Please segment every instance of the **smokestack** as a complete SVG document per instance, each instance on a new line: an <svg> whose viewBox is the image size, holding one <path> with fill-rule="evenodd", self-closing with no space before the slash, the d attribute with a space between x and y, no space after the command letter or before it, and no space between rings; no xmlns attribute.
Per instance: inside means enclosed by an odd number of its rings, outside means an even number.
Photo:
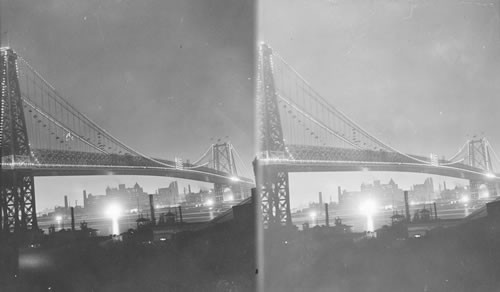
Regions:
<svg viewBox="0 0 500 292"><path fill-rule="evenodd" d="M182 210L181 206L178 206L180 221L180 223L183 223Z"/></svg>
<svg viewBox="0 0 500 292"><path fill-rule="evenodd" d="M323 205L322 194L322 192L319 192L319 204L322 205Z"/></svg>
<svg viewBox="0 0 500 292"><path fill-rule="evenodd" d="M68 198L65 194L64 199L65 208L67 211L68 207Z"/></svg>
<svg viewBox="0 0 500 292"><path fill-rule="evenodd" d="M86 203L87 199L87 197L86 190L83 190L83 207L85 208Z"/></svg>
<svg viewBox="0 0 500 292"><path fill-rule="evenodd" d="M437 212L436 202L433 203L434 208L434 212L435 220L437 220L438 219Z"/></svg>
<svg viewBox="0 0 500 292"><path fill-rule="evenodd" d="M75 222L74 211L74 207L72 207L70 208L71 216L71 230L74 231L75 231Z"/></svg>
<svg viewBox="0 0 500 292"><path fill-rule="evenodd" d="M149 195L150 211L151 221L154 226L156 224L154 208L153 195L151 194Z"/></svg>
<svg viewBox="0 0 500 292"><path fill-rule="evenodd" d="M341 188L342 187L338 186L338 202L340 202L341 192Z"/></svg>
<svg viewBox="0 0 500 292"><path fill-rule="evenodd" d="M191 188L189 183L188 186L188 193L191 194Z"/></svg>
<svg viewBox="0 0 500 292"><path fill-rule="evenodd" d="M405 203L406 219L409 224L411 219L410 215L410 212L408 198L408 191L404 191L404 199Z"/></svg>
<svg viewBox="0 0 500 292"><path fill-rule="evenodd" d="M446 181L443 182L444 186L444 190L446 191L447 190Z"/></svg>
<svg viewBox="0 0 500 292"><path fill-rule="evenodd" d="M326 203L324 204L325 208L325 223L327 227L331 226L329 224L329 216L328 203Z"/></svg>

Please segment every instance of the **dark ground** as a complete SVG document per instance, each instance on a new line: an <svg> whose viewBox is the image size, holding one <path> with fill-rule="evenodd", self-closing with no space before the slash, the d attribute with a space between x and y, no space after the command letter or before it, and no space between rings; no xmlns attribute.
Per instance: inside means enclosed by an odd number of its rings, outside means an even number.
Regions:
<svg viewBox="0 0 500 292"><path fill-rule="evenodd" d="M255 291L255 256L254 234L252 226L241 226L228 222L194 233L186 233L167 243L146 243L99 241L93 240L69 243L52 248L45 248L43 254L49 254L52 259L49 268L39 269L34 272L20 271L17 277L0 277L0 291L145 291Z"/></svg>
<svg viewBox="0 0 500 292"><path fill-rule="evenodd" d="M489 292L500 291L500 218L484 218L453 228L436 230L427 237L407 240L359 239L359 234L343 235L333 234L324 227L311 229L307 231L285 230L266 232L265 269L258 272L265 276L265 291L340 291L344 292L383 291L459 291L480 291ZM111 242L83 241L77 244L65 243L47 252L55 259L50 268L35 273L19 272L17 278L6 272L6 267L13 264L7 260L15 251L3 248L1 253L2 265L0 280L1 291L254 291L256 286L255 237L252 226L237 225L233 222L228 222L194 233L187 233L168 243L160 244L115 243Z"/></svg>
<svg viewBox="0 0 500 292"><path fill-rule="evenodd" d="M346 292L379 291L383 292L394 291L482 291L487 292L500 291L500 218L485 218L451 229L434 230L428 237L402 240L365 239L353 242L352 238L328 235L324 228L316 228L308 232L292 231L284 231L280 234L275 232L272 238L268 235L266 254L266 291L339 291Z"/></svg>

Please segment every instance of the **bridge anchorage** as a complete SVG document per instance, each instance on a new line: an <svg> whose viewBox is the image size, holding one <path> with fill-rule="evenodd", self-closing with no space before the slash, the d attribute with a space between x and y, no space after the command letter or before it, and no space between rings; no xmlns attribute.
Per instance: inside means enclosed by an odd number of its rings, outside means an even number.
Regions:
<svg viewBox="0 0 500 292"><path fill-rule="evenodd" d="M500 170L500 160L487 140L483 139L469 141L449 160L441 160L434 156L428 157L406 154L384 143L370 134L343 113L331 105L312 88L300 75L266 44L262 44L259 49L257 89L257 107L258 151L254 165L264 227L270 227L274 225L292 225L290 209L289 188L289 172L380 171L415 172L447 176L469 180L473 196L478 196L482 189L488 189L490 195L496 196L499 192L500 174L494 172Z"/></svg>
<svg viewBox="0 0 500 292"><path fill-rule="evenodd" d="M1 166L0 228L2 234L20 233L38 230L36 214L34 176L127 175L142 175L163 176L194 180L213 183L217 198L221 204L223 191L227 188L231 188L237 197L248 197L254 184L241 158L230 143L211 145L202 157L195 163L184 163L181 158L174 161L147 156L127 146L80 112L65 99L31 66L10 48L1 48L1 118L0 122Z"/></svg>

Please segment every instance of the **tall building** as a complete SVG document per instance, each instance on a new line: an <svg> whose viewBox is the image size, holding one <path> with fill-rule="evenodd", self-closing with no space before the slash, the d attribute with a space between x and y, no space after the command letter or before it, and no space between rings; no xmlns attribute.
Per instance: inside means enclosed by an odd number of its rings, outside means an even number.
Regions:
<svg viewBox="0 0 500 292"><path fill-rule="evenodd" d="M108 205L112 203L119 204L124 210L141 209L149 209L149 200L148 195L137 182L132 188L128 188L123 184L118 185L118 188L112 188L108 186L105 191L105 196L97 196L90 194L84 194L84 201L86 212L103 212Z"/></svg>
<svg viewBox="0 0 500 292"><path fill-rule="evenodd" d="M341 205L353 207L357 207L369 198L375 201L378 206L382 206L397 205L403 203L403 190L399 188L398 183L397 185L392 178L387 184L382 184L380 180L376 180L371 184L363 183L360 187L360 191L351 192L344 190L340 193L339 191L339 205Z"/></svg>
<svg viewBox="0 0 500 292"><path fill-rule="evenodd" d="M167 205L167 206L180 204L181 200L179 193L178 185L177 181L175 181L170 183L168 187L164 188L159 188L158 191L158 196L159 204L162 205Z"/></svg>
<svg viewBox="0 0 500 292"><path fill-rule="evenodd" d="M373 199L377 201L380 206L396 205L403 202L403 190L399 188L398 184L396 184L392 178L387 184L381 184L380 180L376 180L371 184L361 184L361 192L366 194L370 194Z"/></svg>
<svg viewBox="0 0 500 292"><path fill-rule="evenodd" d="M423 184L415 184L410 192L410 197L412 201L418 202L422 202L435 200L435 197L433 180L431 177L427 178Z"/></svg>

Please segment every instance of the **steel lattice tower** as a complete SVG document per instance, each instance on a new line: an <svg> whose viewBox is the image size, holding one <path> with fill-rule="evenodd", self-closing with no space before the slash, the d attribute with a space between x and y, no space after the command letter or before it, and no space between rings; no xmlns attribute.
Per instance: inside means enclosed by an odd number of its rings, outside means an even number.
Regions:
<svg viewBox="0 0 500 292"><path fill-rule="evenodd" d="M468 141L466 163L471 166L477 168L481 169L489 173L493 173L493 167L490 152L488 148L487 141L485 138L480 138L482 139ZM498 196L498 187L496 183L490 182L486 180L470 180L470 189L473 196L477 197L479 192L480 186L485 185L490 193L494 196Z"/></svg>
<svg viewBox="0 0 500 292"><path fill-rule="evenodd" d="M212 154L213 168L217 171L226 173L234 177L238 176L237 170L231 144L226 142L227 143L215 144L212 147ZM214 184L215 203L219 205L223 203L223 192L226 187L230 187L233 193L237 197L241 197L244 192L240 186L220 184L216 183L218 184Z"/></svg>
<svg viewBox="0 0 500 292"><path fill-rule="evenodd" d="M486 139L482 138L477 140L470 140L468 143L468 157L467 161L470 166L481 169L490 172L493 170L491 157L487 146Z"/></svg>
<svg viewBox="0 0 500 292"><path fill-rule="evenodd" d="M288 172L284 169L279 169L265 165L259 160L274 158L283 158L285 155L285 147L278 106L278 102L273 72L272 49L263 43L260 49L259 60L257 92L257 112L258 126L259 152L255 166L257 188L261 201L262 215L263 223L268 226L283 225L291 225L291 215L289 199L289 181Z"/></svg>
<svg viewBox="0 0 500 292"><path fill-rule="evenodd" d="M16 164L31 163L31 154L26 125L18 77L17 60L17 55L11 48L2 48L0 50L1 64L1 102L0 135L1 155L2 163L1 176L0 217L0 230L4 233L8 233L19 232L38 229L37 222L35 204L35 200L34 177L30 171L22 171L16 170Z"/></svg>

